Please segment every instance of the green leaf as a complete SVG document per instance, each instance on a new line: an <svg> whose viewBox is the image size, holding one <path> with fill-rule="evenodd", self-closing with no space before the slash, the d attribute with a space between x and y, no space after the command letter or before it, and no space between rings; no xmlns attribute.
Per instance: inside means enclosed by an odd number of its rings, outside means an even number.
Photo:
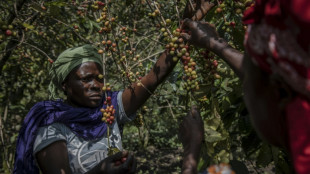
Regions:
<svg viewBox="0 0 310 174"><path fill-rule="evenodd" d="M221 84L221 87L226 91L231 92L234 90L230 87L228 87L229 82L229 78L225 78Z"/></svg>
<svg viewBox="0 0 310 174"><path fill-rule="evenodd" d="M207 128L209 128L213 130L217 130L221 123L221 122L220 118L216 117L211 118L213 119L207 120L205 122L205 126L206 124Z"/></svg>
<svg viewBox="0 0 310 174"><path fill-rule="evenodd" d="M89 30L91 30L87 33L91 34L93 30L93 27L97 27L95 28L100 29L101 28L98 23L93 21L89 21Z"/></svg>
<svg viewBox="0 0 310 174"><path fill-rule="evenodd" d="M115 154L121 151L117 148L112 148L111 146L108 150L108 156L114 155Z"/></svg>
<svg viewBox="0 0 310 174"><path fill-rule="evenodd" d="M49 11L49 15L50 15L56 18L59 18L61 14L61 10L58 6L54 5L52 5L51 7L50 5Z"/></svg>
<svg viewBox="0 0 310 174"><path fill-rule="evenodd" d="M263 143L258 156L257 159L257 165L264 167L268 165L272 160L272 154L271 150L270 145L266 144L268 143Z"/></svg>
<svg viewBox="0 0 310 174"><path fill-rule="evenodd" d="M244 47L243 46L244 36L244 31L241 30L243 29L236 28L234 29L233 29L232 33L233 39L233 43L239 47L240 48Z"/></svg>
<svg viewBox="0 0 310 174"><path fill-rule="evenodd" d="M128 6L132 4L133 2L133 0L126 0L126 5Z"/></svg>
<svg viewBox="0 0 310 174"><path fill-rule="evenodd" d="M215 151L214 147L216 144L217 143L210 142L206 142L206 144L203 148L205 149L203 150L202 151L202 155L206 155L201 157L206 158L208 157L206 156L214 156ZM206 161L209 160L208 158Z"/></svg>
<svg viewBox="0 0 310 174"><path fill-rule="evenodd" d="M206 142L215 142L223 140L223 138L221 134L221 133L218 132L212 129L205 128L205 138Z"/></svg>
<svg viewBox="0 0 310 174"><path fill-rule="evenodd" d="M229 158L230 154L225 150L221 150L218 154L217 156L218 156L220 162L227 163L229 163Z"/></svg>
<svg viewBox="0 0 310 174"><path fill-rule="evenodd" d="M199 99L206 95L211 88L211 85L205 84L200 84L199 86L199 90L195 91L195 93L193 94L196 99Z"/></svg>
<svg viewBox="0 0 310 174"><path fill-rule="evenodd" d="M40 12L45 13L46 11L42 9L42 8L39 4L35 3L31 3L30 8L34 9L36 11Z"/></svg>
<svg viewBox="0 0 310 174"><path fill-rule="evenodd" d="M27 23L23 23L22 25L26 28L32 30L35 28L34 26Z"/></svg>
<svg viewBox="0 0 310 174"><path fill-rule="evenodd" d="M68 5L64 2L60 1L54 1L52 2L48 2L44 3L47 5L51 5L60 7Z"/></svg>

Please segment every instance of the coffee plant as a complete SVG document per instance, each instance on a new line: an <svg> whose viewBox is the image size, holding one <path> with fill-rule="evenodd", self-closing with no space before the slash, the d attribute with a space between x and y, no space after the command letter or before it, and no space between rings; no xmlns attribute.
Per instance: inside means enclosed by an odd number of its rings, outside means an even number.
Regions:
<svg viewBox="0 0 310 174"><path fill-rule="evenodd" d="M0 104L0 147L2 152L0 156L0 173L11 173L14 161L15 145L18 133L23 119L29 110L36 102L48 99L48 85L50 81L48 70L59 54L67 48L88 44L94 45L102 56L104 64L104 73L98 77L104 79L105 85L102 90L107 91L124 89L132 83L143 86L140 80L151 69L161 53L167 49L173 57L173 61L180 61L173 71L162 85L160 85L143 107L137 113L137 120L125 126L123 136L123 144L125 148L137 152L136 157L151 147L170 153L182 147L177 135L179 122L192 105L198 105L204 121L205 133L205 141L202 148L199 170L205 169L211 164L240 162L254 173L261 173L267 167L272 168L273 173L291 173L291 166L286 153L281 149L269 145L259 139L251 126L250 120L242 98L241 83L229 66L213 53L203 49L199 49L187 44L180 36L182 29L182 19L186 17L206 21L215 25L219 34L235 48L243 52L243 38L246 27L241 22L243 11L253 4L252 0L102 0L73 0L69 1L61 0L9 0L0 2ZM150 166L150 161L161 158L158 154L139 161L138 172L143 173L156 173L162 171L166 173L180 173L181 163L180 150L177 161L178 167L166 167L167 171L159 169L164 167L166 162L159 162L158 168ZM113 123L114 117L113 105L102 109L103 120L109 124ZM199 6L204 6L208 12L199 11Z"/></svg>

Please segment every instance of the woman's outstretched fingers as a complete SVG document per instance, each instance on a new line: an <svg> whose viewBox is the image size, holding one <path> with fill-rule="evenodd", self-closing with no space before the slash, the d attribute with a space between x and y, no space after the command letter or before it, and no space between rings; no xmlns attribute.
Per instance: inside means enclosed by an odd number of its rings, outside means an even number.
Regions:
<svg viewBox="0 0 310 174"><path fill-rule="evenodd" d="M191 116L198 121L199 125L203 124L202 118L201 117L199 108L196 106L192 106L191 111Z"/></svg>
<svg viewBox="0 0 310 174"><path fill-rule="evenodd" d="M185 29L190 28L188 29L195 27L193 25L196 23L190 19L186 18L185 20L184 18L182 25L183 23L182 28L183 29Z"/></svg>
<svg viewBox="0 0 310 174"><path fill-rule="evenodd" d="M190 31L190 24L192 20L188 19L186 19L182 21L182 27L181 27L183 31L181 34L181 37L187 41L187 42L191 42L191 36L188 31Z"/></svg>
<svg viewBox="0 0 310 174"><path fill-rule="evenodd" d="M123 157L128 155L125 154L128 154L128 151L121 151L123 152L119 152L115 154L112 156L111 156L113 161L118 161Z"/></svg>
<svg viewBox="0 0 310 174"><path fill-rule="evenodd" d="M185 41L190 42L191 42L191 35L187 33L184 32L180 34L183 39L185 39Z"/></svg>
<svg viewBox="0 0 310 174"><path fill-rule="evenodd" d="M203 121L200 115L198 108L195 106L193 106L188 112L186 116L185 116L180 124L179 131L179 137L184 147L186 147L191 143L198 144L202 142L204 135L204 128Z"/></svg>
<svg viewBox="0 0 310 174"><path fill-rule="evenodd" d="M136 160L133 154L134 153L128 153L128 155L126 157L122 166L124 171L126 171L126 173L135 173L136 168L137 164Z"/></svg>
<svg viewBox="0 0 310 174"><path fill-rule="evenodd" d="M191 108L191 112L190 112L192 116L192 117L196 118L199 117L199 114L197 106L192 106Z"/></svg>

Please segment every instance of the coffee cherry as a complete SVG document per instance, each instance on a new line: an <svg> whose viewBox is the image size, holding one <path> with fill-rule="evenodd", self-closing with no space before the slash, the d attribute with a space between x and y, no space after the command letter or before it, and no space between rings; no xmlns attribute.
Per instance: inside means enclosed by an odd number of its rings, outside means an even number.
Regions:
<svg viewBox="0 0 310 174"><path fill-rule="evenodd" d="M242 14L242 10L240 9L236 9L236 14Z"/></svg>
<svg viewBox="0 0 310 174"><path fill-rule="evenodd" d="M222 12L222 8L218 7L216 10L217 13L221 13Z"/></svg>
<svg viewBox="0 0 310 174"><path fill-rule="evenodd" d="M230 26L235 27L236 23L232 21L230 24Z"/></svg>
<svg viewBox="0 0 310 174"><path fill-rule="evenodd" d="M166 19L165 23L166 22L168 24L172 23L171 22L171 19Z"/></svg>
<svg viewBox="0 0 310 174"><path fill-rule="evenodd" d="M111 97L109 95L107 98L107 101L111 101Z"/></svg>
<svg viewBox="0 0 310 174"><path fill-rule="evenodd" d="M113 121L114 121L115 117L114 116L110 116L110 120ZM111 110L111 112L112 112L112 111Z"/></svg>
<svg viewBox="0 0 310 174"><path fill-rule="evenodd" d="M100 1L97 1L97 5L102 6L103 6L105 5L106 4Z"/></svg>
<svg viewBox="0 0 310 174"><path fill-rule="evenodd" d="M105 52L101 49L99 49L98 52L99 54L103 54Z"/></svg>
<svg viewBox="0 0 310 174"><path fill-rule="evenodd" d="M112 104L111 106L111 101L110 103L107 99L104 104L107 105L107 104L109 105L105 108L107 109L101 108L100 111L102 112L103 118L102 116L102 121L106 122L107 124L111 124L113 123L115 119L114 114L115 114L115 110L113 106Z"/></svg>
<svg viewBox="0 0 310 174"><path fill-rule="evenodd" d="M218 74L216 72L214 75L214 78L219 79L222 77Z"/></svg>
<svg viewBox="0 0 310 174"><path fill-rule="evenodd" d="M99 79L103 79L104 75L103 74L99 74L98 77Z"/></svg>
<svg viewBox="0 0 310 174"><path fill-rule="evenodd" d="M12 31L8 29L7 29L5 33L7 36L11 36L12 35Z"/></svg>
<svg viewBox="0 0 310 174"><path fill-rule="evenodd" d="M48 61L52 64L54 61L53 60L49 58Z"/></svg>
<svg viewBox="0 0 310 174"><path fill-rule="evenodd" d="M218 64L217 60L214 60L213 63L214 67L217 67L218 65Z"/></svg>

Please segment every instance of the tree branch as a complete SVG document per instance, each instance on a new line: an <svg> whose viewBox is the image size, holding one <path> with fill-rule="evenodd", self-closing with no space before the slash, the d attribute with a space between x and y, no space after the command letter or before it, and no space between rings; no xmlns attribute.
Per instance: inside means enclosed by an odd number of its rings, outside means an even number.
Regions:
<svg viewBox="0 0 310 174"><path fill-rule="evenodd" d="M2 58L0 60L0 77L2 73L2 69L5 64L11 55L11 54L13 50L17 46L18 42L14 40L10 40L6 47L6 52ZM17 0L14 5L15 11L14 9L14 13L11 13L8 18L7 23L7 24L11 24L17 16L18 11L20 11L22 7L26 1L27 0Z"/></svg>
<svg viewBox="0 0 310 174"><path fill-rule="evenodd" d="M14 13L11 13L8 18L7 23L7 24L11 24L15 18L16 18L18 14L17 14L21 9L23 5L26 1L27 0L17 0L17 2L15 2L14 7L15 8Z"/></svg>
<svg viewBox="0 0 310 174"><path fill-rule="evenodd" d="M183 18L183 19L187 18L191 18L192 20L199 21L203 19L207 13L214 5L213 3L209 2L209 0L195 0L195 1L193 4L191 0L188 0L184 11Z"/></svg>

